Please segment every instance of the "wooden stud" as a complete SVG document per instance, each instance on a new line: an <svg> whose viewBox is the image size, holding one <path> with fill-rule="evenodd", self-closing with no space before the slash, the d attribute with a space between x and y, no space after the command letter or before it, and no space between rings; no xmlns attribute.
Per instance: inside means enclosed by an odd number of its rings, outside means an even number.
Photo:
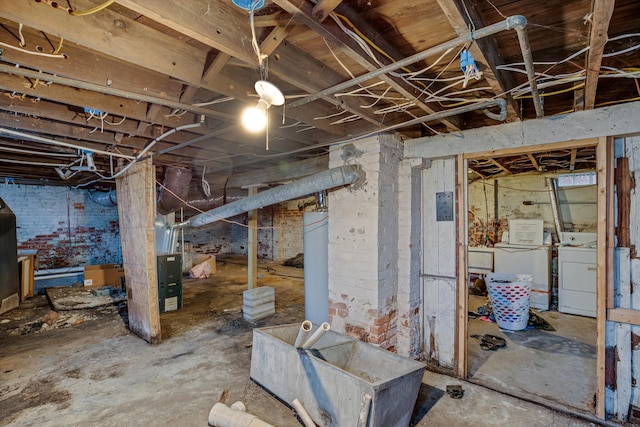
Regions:
<svg viewBox="0 0 640 427"><path fill-rule="evenodd" d="M116 185L118 197L118 210L123 261L125 272L129 326L130 330L151 344L158 344L161 340L161 332L158 297L158 286L155 244L155 218L156 214L155 169L150 158L133 164L124 174L116 179Z"/></svg>
<svg viewBox="0 0 640 427"><path fill-rule="evenodd" d="M613 272L614 268L613 257L613 173L612 169L613 147L613 141L604 137L599 139L596 149L597 155L597 172L598 188L597 201L598 205L597 212L597 306L597 329L596 394L595 415L601 419L605 419L606 360L606 311L609 305L613 303Z"/></svg>
<svg viewBox="0 0 640 427"><path fill-rule="evenodd" d="M629 324L633 325L640 326L640 310L633 309L619 308L607 309L607 320L614 322Z"/></svg>
<svg viewBox="0 0 640 427"><path fill-rule="evenodd" d="M458 155L456 159L456 209L457 261L457 275L456 298L457 302L455 352L454 368L456 376L460 378L466 379L468 375L467 338L468 322L467 247L468 237L467 178L467 162L462 155Z"/></svg>
<svg viewBox="0 0 640 427"><path fill-rule="evenodd" d="M631 194L633 183L629 168L629 159L625 157L616 158L615 179L615 184L617 200L617 226L616 230L617 242L617 246L627 248L631 247L630 234L631 198Z"/></svg>

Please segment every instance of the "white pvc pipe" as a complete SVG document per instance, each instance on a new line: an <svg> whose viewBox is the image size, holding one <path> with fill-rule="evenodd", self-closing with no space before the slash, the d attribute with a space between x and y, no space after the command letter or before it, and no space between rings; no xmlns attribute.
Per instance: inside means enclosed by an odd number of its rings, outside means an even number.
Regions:
<svg viewBox="0 0 640 427"><path fill-rule="evenodd" d="M301 348L302 345L308 334L311 330L313 326L311 322L312 321L306 320L301 324L294 346L296 348Z"/></svg>
<svg viewBox="0 0 640 427"><path fill-rule="evenodd" d="M302 421L305 427L316 427L316 425L313 421L308 413L302 404L298 399L294 399L292 403L293 408L295 409L298 415Z"/></svg>
<svg viewBox="0 0 640 427"><path fill-rule="evenodd" d="M229 407L222 403L218 402L211 409L208 420L209 425L220 427L275 427L261 420L256 416L244 412L244 404L241 402L236 402L230 407Z"/></svg>
<svg viewBox="0 0 640 427"><path fill-rule="evenodd" d="M328 322L324 322L312 335L302 346L303 349L308 349L316 343L326 332L330 330L330 326Z"/></svg>

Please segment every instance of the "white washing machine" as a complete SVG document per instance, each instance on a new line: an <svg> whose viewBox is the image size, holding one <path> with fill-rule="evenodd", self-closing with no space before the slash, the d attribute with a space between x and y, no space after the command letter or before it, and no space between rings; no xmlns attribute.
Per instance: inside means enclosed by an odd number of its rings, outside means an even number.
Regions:
<svg viewBox="0 0 640 427"><path fill-rule="evenodd" d="M584 247L558 246L558 311L565 313L576 314L591 317L596 317L597 294L596 293L597 273L596 248Z"/></svg>
<svg viewBox="0 0 640 427"><path fill-rule="evenodd" d="M531 274L533 277L532 287L530 297L530 307L545 310L549 310L551 283L551 245L545 245L539 246L517 245L505 243L497 243L494 248L494 270L496 273L519 274Z"/></svg>

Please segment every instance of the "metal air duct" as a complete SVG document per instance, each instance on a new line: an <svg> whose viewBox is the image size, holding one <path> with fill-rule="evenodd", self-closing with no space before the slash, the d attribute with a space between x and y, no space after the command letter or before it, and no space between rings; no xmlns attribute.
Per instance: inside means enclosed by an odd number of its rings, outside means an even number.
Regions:
<svg viewBox="0 0 640 427"><path fill-rule="evenodd" d="M177 228L190 227L198 227L250 211L282 202L295 199L343 185L352 184L359 180L364 180L364 173L358 165L345 165L303 178L294 182L270 189L249 197L219 207L197 215L182 223L176 225Z"/></svg>

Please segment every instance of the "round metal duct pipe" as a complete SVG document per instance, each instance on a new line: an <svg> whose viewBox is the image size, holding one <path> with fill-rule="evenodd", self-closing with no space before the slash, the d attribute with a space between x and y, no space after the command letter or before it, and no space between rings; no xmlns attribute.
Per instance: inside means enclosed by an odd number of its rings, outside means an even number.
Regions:
<svg viewBox="0 0 640 427"><path fill-rule="evenodd" d="M182 167L166 166L163 187L160 188L157 203L157 210L159 214L165 215L177 211L183 204L182 200L187 197L192 176L192 170Z"/></svg>

